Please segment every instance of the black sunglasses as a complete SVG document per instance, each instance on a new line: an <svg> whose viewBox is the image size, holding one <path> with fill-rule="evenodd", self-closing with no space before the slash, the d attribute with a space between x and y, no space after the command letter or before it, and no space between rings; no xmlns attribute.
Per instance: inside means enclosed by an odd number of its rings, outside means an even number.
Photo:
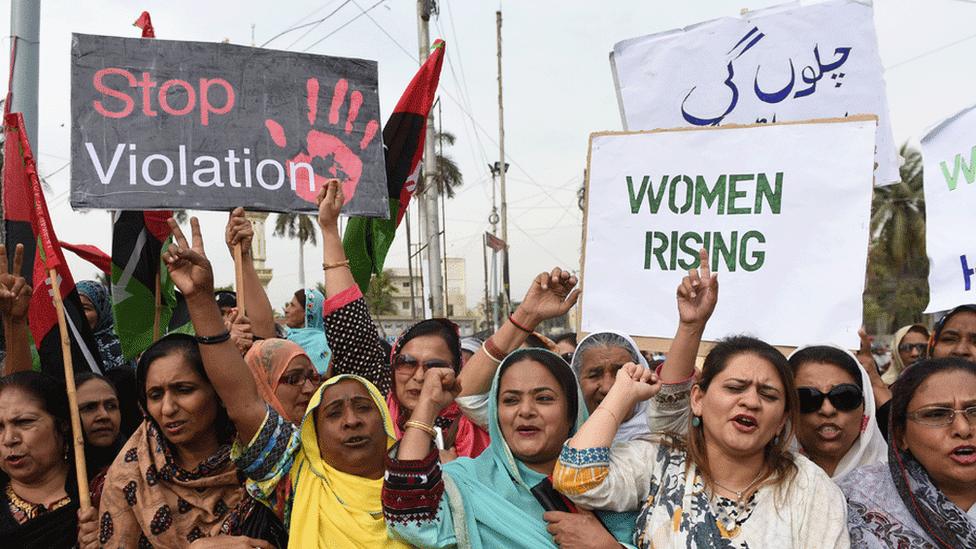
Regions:
<svg viewBox="0 0 976 549"><path fill-rule="evenodd" d="M844 383L834 386L829 392L823 393L813 387L801 387L797 389L799 396L799 412L806 414L816 412L821 409L824 399L829 399L833 407L839 411L850 411L855 409L863 403L863 395L861 389L853 384Z"/></svg>
<svg viewBox="0 0 976 549"><path fill-rule="evenodd" d="M903 343L898 346L898 350L901 352L910 352L913 350L917 350L919 353L924 355L927 349L927 343Z"/></svg>

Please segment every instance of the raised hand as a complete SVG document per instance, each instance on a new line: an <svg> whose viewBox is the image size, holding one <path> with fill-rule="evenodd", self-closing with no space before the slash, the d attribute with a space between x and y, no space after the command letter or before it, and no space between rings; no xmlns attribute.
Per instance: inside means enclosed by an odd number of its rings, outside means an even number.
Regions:
<svg viewBox="0 0 976 549"><path fill-rule="evenodd" d="M318 222L323 231L327 229L337 228L339 215L344 202L344 195L342 187L338 179L330 179L321 187L316 198L319 210L318 217Z"/></svg>
<svg viewBox="0 0 976 549"><path fill-rule="evenodd" d="M580 293L579 289L574 289L579 279L569 272L556 267L549 273L543 272L536 276L531 285L517 311L522 318L533 327L542 321L565 314L578 300Z"/></svg>
<svg viewBox="0 0 976 549"><path fill-rule="evenodd" d="M230 213L227 224L225 228L225 242L233 257L233 250L235 245L240 243L242 248L242 252L245 258L251 253L251 245L254 232L251 222L245 216L245 210L239 206Z"/></svg>
<svg viewBox="0 0 976 549"><path fill-rule="evenodd" d="M241 355L245 355L252 346L254 341L254 335L250 319L240 310L234 309L230 316L233 320L225 320L225 326L230 333L231 339L240 351Z"/></svg>
<svg viewBox="0 0 976 549"><path fill-rule="evenodd" d="M631 362L623 365L617 372L614 384L604 401L611 400L611 394L616 402L623 401L626 405L622 407L629 410L637 403L652 398L661 390L661 381L655 373L648 369Z"/></svg>
<svg viewBox="0 0 976 549"><path fill-rule="evenodd" d="M23 260L24 248L22 244L17 244L14 255L12 271L8 269L7 251L5 245L0 244L0 312L12 320L22 320L26 318L29 309L32 293L32 288L21 274Z"/></svg>
<svg viewBox="0 0 976 549"><path fill-rule="evenodd" d="M188 243L176 220L170 217L167 221L172 231L174 241L162 255L174 283L188 300L204 297L213 301L213 272L212 267L205 254L199 223L197 217L192 217L190 221L191 227L192 245Z"/></svg>
<svg viewBox="0 0 976 549"><path fill-rule="evenodd" d="M708 252L702 248L699 253L700 261L700 269L690 269L688 276L683 278L677 289L677 303L680 322L687 325L704 326L714 311L718 296L718 284L717 273L712 273L710 269Z"/></svg>
<svg viewBox="0 0 976 549"><path fill-rule="evenodd" d="M452 403L460 391L460 385L456 378L455 373L449 368L431 368L424 373L424 381L419 398L419 402L428 404L435 416L442 410Z"/></svg>

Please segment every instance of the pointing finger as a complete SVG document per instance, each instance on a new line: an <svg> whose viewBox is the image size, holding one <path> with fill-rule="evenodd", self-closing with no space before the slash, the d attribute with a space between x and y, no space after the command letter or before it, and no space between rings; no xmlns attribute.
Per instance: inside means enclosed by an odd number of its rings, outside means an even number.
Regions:
<svg viewBox="0 0 976 549"><path fill-rule="evenodd" d="M702 278L707 279L711 278L712 275L709 260L708 252L705 248L701 248L699 252L701 274Z"/></svg>

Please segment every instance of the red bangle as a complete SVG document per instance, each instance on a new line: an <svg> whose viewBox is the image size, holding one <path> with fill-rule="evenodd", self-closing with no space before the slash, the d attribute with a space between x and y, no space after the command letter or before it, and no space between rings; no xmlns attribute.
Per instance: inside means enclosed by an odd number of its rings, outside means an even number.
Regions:
<svg viewBox="0 0 976 549"><path fill-rule="evenodd" d="M528 334L533 334L533 330L531 330L523 326L514 319L513 314L510 314L508 319L515 327L524 332Z"/></svg>
<svg viewBox="0 0 976 549"><path fill-rule="evenodd" d="M492 337L489 337L484 343L485 350L489 357L496 362L500 363L507 355L507 353L503 353L493 342Z"/></svg>

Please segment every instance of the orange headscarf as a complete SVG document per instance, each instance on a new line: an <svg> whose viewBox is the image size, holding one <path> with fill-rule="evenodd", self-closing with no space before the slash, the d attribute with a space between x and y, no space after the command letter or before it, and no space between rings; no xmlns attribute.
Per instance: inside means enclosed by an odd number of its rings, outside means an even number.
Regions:
<svg viewBox="0 0 976 549"><path fill-rule="evenodd" d="M280 378L294 359L300 356L308 357L301 346L289 340L276 338L255 341L245 356L245 360L255 381L260 396L276 411L289 421L296 423L302 418L292 418L277 398L275 392L278 387Z"/></svg>

